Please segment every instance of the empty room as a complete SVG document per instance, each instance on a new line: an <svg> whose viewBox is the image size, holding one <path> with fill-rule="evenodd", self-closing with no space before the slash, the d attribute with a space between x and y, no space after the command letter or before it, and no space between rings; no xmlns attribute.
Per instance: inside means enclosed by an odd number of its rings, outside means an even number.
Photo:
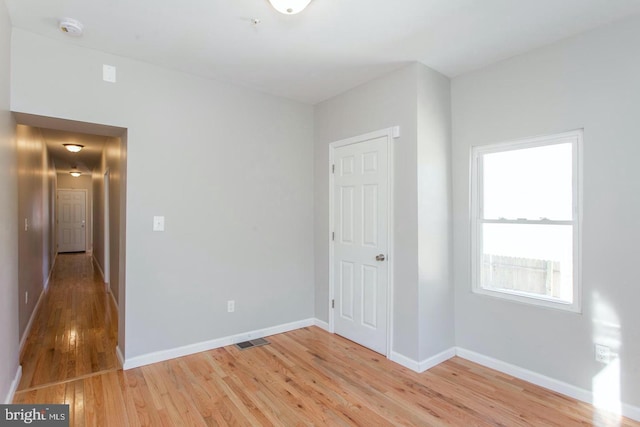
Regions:
<svg viewBox="0 0 640 427"><path fill-rule="evenodd" d="M640 425L640 287L635 270L640 239L640 2L633 0L394 0L185 0L180 2L71 0L0 0L0 389L1 425L211 425L616 426Z"/></svg>

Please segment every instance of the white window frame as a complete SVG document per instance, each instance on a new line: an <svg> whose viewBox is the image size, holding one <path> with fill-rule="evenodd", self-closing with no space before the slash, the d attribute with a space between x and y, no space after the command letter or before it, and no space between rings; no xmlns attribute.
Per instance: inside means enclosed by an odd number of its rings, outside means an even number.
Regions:
<svg viewBox="0 0 640 427"><path fill-rule="evenodd" d="M581 282L581 237L582 215L582 151L583 129L573 131L551 135L480 146L473 146L471 150L471 173L470 177L471 193L471 267L472 289L474 293L527 304L564 310L581 314L582 291ZM486 154L546 146L571 142L573 149L572 161L573 167L572 187L573 201L573 218L569 221L559 221L546 219L536 220L509 219L487 220L483 219L482 210L482 157ZM569 303L545 296L511 290L486 289L481 286L482 227L483 223L566 225L573 225L573 302Z"/></svg>

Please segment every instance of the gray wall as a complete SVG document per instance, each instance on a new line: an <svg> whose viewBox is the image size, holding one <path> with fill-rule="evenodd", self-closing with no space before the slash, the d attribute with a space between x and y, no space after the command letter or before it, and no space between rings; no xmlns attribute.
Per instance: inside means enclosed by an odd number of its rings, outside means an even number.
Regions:
<svg viewBox="0 0 640 427"><path fill-rule="evenodd" d="M124 203L122 191L125 170L122 166L123 162L124 148L121 139L113 137L106 140L99 167L94 170L92 178L94 191L94 252L95 258L103 271L105 271L104 236L105 219L104 210L104 176L107 170L109 171L109 216L110 220L109 233L109 248L110 264L109 279L111 291L116 301L119 302L120 286L123 282L120 277L120 246L124 236L120 217L121 203Z"/></svg>
<svg viewBox="0 0 640 427"><path fill-rule="evenodd" d="M10 55L11 25L4 1L0 3L0 342L4 343L0 347L0 402L4 403L7 397L18 366L18 351L19 337L18 314L18 260L17 211L15 204L17 197L17 158L15 140L15 123L9 110L10 78Z"/></svg>
<svg viewBox="0 0 640 427"><path fill-rule="evenodd" d="M103 168L104 162L104 151L101 160L101 164L97 166L93 169L91 177L92 187L93 223L92 237L93 243L93 258L103 272L105 272L104 245L104 236L105 218L103 213L104 209L104 172ZM113 296L117 299L116 292Z"/></svg>
<svg viewBox="0 0 640 427"><path fill-rule="evenodd" d="M449 78L424 66L418 66L417 111L418 140L417 151L418 246L419 308L419 319L420 355L418 360L423 360L454 346L454 294L453 290L451 253L452 249L452 230L451 211L452 207L451 184L451 95Z"/></svg>
<svg viewBox="0 0 640 427"><path fill-rule="evenodd" d="M92 249L93 239L92 235L93 225L93 193L91 176L87 175L82 175L79 177L74 177L65 171L64 173L57 173L57 189L82 189L87 190L86 222L85 229L86 227L86 250L90 253Z"/></svg>
<svg viewBox="0 0 640 427"><path fill-rule="evenodd" d="M19 334L23 336L38 299L45 287L54 259L52 255L55 240L52 231L53 216L50 209L52 201L55 197L55 172L47 151L45 142L39 129L23 125L18 125L16 138L18 158L18 233L19 273ZM29 224L25 230L25 219ZM24 298L28 292L28 299ZM11 203L15 206L15 200Z"/></svg>
<svg viewBox="0 0 640 427"><path fill-rule="evenodd" d="M449 93L449 79L419 64L412 64L317 105L315 109L315 279L316 283L315 304L316 317L324 321L329 319L329 170L328 163L329 143L342 139L397 125L401 127L401 137L393 141L394 157L394 298L393 351L416 361L420 361L453 345L452 311L453 307L451 285L448 277L450 269L448 253L450 241L448 210L450 202L448 183L449 169L448 155L450 116L448 100L438 105ZM418 194L419 188L427 193L420 197L422 219L418 219ZM434 230L437 235L430 248L426 241ZM429 309L438 305L437 311L421 314L420 309ZM431 210L423 208L428 206L436 206ZM437 252L437 259L429 259Z"/></svg>
<svg viewBox="0 0 640 427"><path fill-rule="evenodd" d="M310 106L53 40L14 28L12 40L12 81L11 108L17 111L127 128L126 178L126 293L120 287L119 311L126 316L126 358L313 317L313 110ZM116 65L119 83L115 84L101 81L102 64ZM166 216L166 232L152 232L152 216ZM236 313L226 313L226 300L236 300Z"/></svg>
<svg viewBox="0 0 640 427"><path fill-rule="evenodd" d="M453 116L454 261L456 295L456 337L457 345L589 390L605 366L594 362L594 342L606 344L619 354L620 372L611 379L619 385L623 402L640 406L640 333L638 311L640 292L637 275L640 207L640 129L637 124L640 113L640 57L638 51L640 36L640 18L634 18L525 54L454 79L452 84ZM471 293L470 266L469 185L469 159L471 146L570 130L584 127L584 211L582 256L583 314L577 314L513 303ZM597 394L615 395L618 387L596 390Z"/></svg>

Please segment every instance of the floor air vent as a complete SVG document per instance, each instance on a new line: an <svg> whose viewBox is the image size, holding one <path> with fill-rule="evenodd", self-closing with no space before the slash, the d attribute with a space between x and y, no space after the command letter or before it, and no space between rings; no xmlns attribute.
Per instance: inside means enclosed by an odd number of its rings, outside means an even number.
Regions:
<svg viewBox="0 0 640 427"><path fill-rule="evenodd" d="M270 343L265 339L261 338L257 338L257 339L247 341L235 344L237 345L235 346L241 350L244 350L250 348L256 347L264 345L268 345Z"/></svg>

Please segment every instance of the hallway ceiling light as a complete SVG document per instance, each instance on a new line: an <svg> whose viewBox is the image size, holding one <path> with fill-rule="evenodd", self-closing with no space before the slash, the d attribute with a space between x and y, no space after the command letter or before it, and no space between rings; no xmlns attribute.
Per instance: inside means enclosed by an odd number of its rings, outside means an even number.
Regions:
<svg viewBox="0 0 640 427"><path fill-rule="evenodd" d="M269 0L272 6L279 12L287 15L296 14L300 12L306 8L311 1L312 0Z"/></svg>
<svg viewBox="0 0 640 427"><path fill-rule="evenodd" d="M72 177L80 177L82 175L80 171L76 168L78 167L75 167L69 172Z"/></svg>
<svg viewBox="0 0 640 427"><path fill-rule="evenodd" d="M76 153L80 151L84 148L84 146L79 144L63 144L66 149L71 152Z"/></svg>

